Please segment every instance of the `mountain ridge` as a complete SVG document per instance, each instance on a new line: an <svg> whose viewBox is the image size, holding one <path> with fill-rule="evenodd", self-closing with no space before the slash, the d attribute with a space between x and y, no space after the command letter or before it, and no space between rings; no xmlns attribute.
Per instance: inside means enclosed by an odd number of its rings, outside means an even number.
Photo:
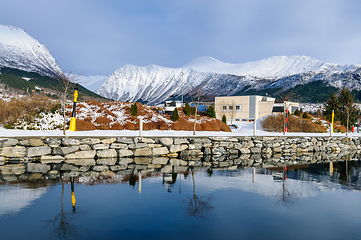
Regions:
<svg viewBox="0 0 361 240"><path fill-rule="evenodd" d="M343 65L328 63L324 63L311 57L294 55L295 56L277 56L268 58L258 61L239 64L224 63L214 58L208 57L201 57L193 60L179 68L168 68L155 65L150 65L142 67L138 67L133 65L126 65L118 69L110 75L96 92L102 96L116 100L125 101L145 101L151 104L158 104L168 99L172 95L180 97L183 88L184 95L190 95L196 89L200 89L215 96L226 95L234 95L243 90L247 85L250 89L279 88L287 90L301 84L306 84L315 81L323 80L328 85L340 88L342 85L351 86L358 90L361 90L361 82L355 77L354 81L348 81L354 77L344 73L354 73L358 76L361 71L361 65Z"/></svg>

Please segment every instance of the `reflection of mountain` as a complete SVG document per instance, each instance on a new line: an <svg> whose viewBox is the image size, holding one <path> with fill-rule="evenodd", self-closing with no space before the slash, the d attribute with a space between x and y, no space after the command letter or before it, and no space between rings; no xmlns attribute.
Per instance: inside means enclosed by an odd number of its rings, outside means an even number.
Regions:
<svg viewBox="0 0 361 240"><path fill-rule="evenodd" d="M33 201L39 198L45 193L47 192L47 188L28 189L20 188L16 188L9 186L10 187L5 186L1 186L0 191L0 215L19 212L20 211L32 204Z"/></svg>

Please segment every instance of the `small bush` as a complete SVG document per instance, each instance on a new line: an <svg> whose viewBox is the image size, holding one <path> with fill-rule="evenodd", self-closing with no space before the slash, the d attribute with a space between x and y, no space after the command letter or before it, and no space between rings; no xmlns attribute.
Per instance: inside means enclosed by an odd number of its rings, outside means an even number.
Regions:
<svg viewBox="0 0 361 240"><path fill-rule="evenodd" d="M188 102L187 101L184 108L184 112L186 116L190 116L191 114L191 110L190 106Z"/></svg>
<svg viewBox="0 0 361 240"><path fill-rule="evenodd" d="M300 112L299 109L296 109L294 113L294 115L299 116L300 116Z"/></svg>
<svg viewBox="0 0 361 240"><path fill-rule="evenodd" d="M210 105L207 110L207 116L212 118L216 118L216 115L215 110L213 105Z"/></svg>
<svg viewBox="0 0 361 240"><path fill-rule="evenodd" d="M172 121L176 121L180 119L179 118L178 110L179 109L175 108L172 116Z"/></svg>
<svg viewBox="0 0 361 240"><path fill-rule="evenodd" d="M302 118L306 119L310 118L309 117L305 111L302 116Z"/></svg>
<svg viewBox="0 0 361 240"><path fill-rule="evenodd" d="M225 115L223 115L222 118L222 122L226 124L227 124L227 119Z"/></svg>
<svg viewBox="0 0 361 240"><path fill-rule="evenodd" d="M133 116L137 116L138 112L138 108L136 103L132 104L134 105L131 105L130 109L132 117Z"/></svg>

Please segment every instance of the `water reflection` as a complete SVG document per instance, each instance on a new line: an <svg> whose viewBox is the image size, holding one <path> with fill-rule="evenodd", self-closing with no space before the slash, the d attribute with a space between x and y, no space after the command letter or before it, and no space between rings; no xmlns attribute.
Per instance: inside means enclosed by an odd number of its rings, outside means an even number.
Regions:
<svg viewBox="0 0 361 240"><path fill-rule="evenodd" d="M284 163L261 168L262 164L250 167L239 164L234 168L220 168L218 163L205 168L195 167L182 168L183 171L173 172L151 171L143 166L133 165L132 170L111 175L66 177L68 174L57 180L16 181L0 183L0 225L4 227L2 233L5 239L36 239L36 231L41 232L42 236L50 235L49 239L145 239L183 239L187 237L191 239L203 238L216 239L224 235L228 239L250 238L261 239L268 237L256 229L263 229L264 234L273 232L272 238L277 237L277 231L284 231L284 236L294 236L294 239L305 239L304 231L312 229L307 224L312 225L314 237L320 239L332 239L333 235L337 236L342 226L347 226L348 233L343 236L353 240L352 234L357 233L361 219L358 214L361 209L356 203L361 200L361 161L349 158L341 161L315 163L289 164ZM329 234L319 236L317 230L329 225L332 230ZM29 235L14 232L14 226L24 226ZM36 196L29 199L29 194L22 194L31 189ZM14 200L22 200L21 208ZM9 213L17 211L16 217ZM344 211L341 215L338 208ZM10 206L13 199L14 206ZM184 228L189 235L185 235ZM334 223L341 227L336 228Z"/></svg>

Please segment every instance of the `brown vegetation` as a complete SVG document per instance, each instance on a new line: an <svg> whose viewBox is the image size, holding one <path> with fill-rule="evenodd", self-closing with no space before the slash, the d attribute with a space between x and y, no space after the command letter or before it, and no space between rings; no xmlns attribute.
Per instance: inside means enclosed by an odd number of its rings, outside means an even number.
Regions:
<svg viewBox="0 0 361 240"><path fill-rule="evenodd" d="M301 117L293 115L288 116L288 122L287 126L288 128L288 132L299 132L318 133L322 133L326 132L326 131L325 127L324 127L319 124L313 122L309 119L305 119ZM284 130L284 114L272 114L274 115L270 115L263 119L261 123L263 128L267 131L272 132L283 132Z"/></svg>
<svg viewBox="0 0 361 240"><path fill-rule="evenodd" d="M130 112L130 106L134 103L116 102L103 102L89 101L77 105L77 131L98 129L99 130L124 130L122 129L131 130L139 130L139 121L138 116L143 116L143 130L180 130L193 131L194 116L186 116L181 108L179 110L179 120L172 122L170 115L163 115L157 112L162 109L158 107L148 107L141 104L137 103L138 112L137 116L132 116ZM230 132L230 127L218 120L204 116L200 116L197 121L196 128L197 131L225 131ZM67 115L70 116L70 107ZM118 111L118 117L115 112Z"/></svg>
<svg viewBox="0 0 361 240"><path fill-rule="evenodd" d="M35 115L41 112L50 112L54 107L57 104L49 98L45 96L37 95L32 95L19 98L15 98L8 101L0 100L0 124L5 124L16 121L20 118L31 118Z"/></svg>

